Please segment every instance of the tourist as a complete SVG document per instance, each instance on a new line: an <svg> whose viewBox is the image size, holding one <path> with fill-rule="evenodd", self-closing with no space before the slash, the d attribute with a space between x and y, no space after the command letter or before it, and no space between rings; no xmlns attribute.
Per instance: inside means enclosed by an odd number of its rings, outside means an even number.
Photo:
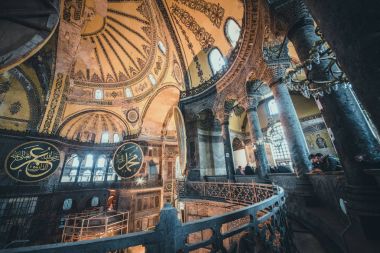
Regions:
<svg viewBox="0 0 380 253"><path fill-rule="evenodd" d="M244 174L247 175L254 175L255 173L252 167L247 163L247 165L245 167Z"/></svg>
<svg viewBox="0 0 380 253"><path fill-rule="evenodd" d="M310 153L309 158L311 161L313 166L312 173L329 172L342 170L342 167L338 158L328 154L324 155L320 153L315 153L317 154L311 154Z"/></svg>
<svg viewBox="0 0 380 253"><path fill-rule="evenodd" d="M244 170L243 172L242 166L239 165L235 172L235 175L244 175Z"/></svg>

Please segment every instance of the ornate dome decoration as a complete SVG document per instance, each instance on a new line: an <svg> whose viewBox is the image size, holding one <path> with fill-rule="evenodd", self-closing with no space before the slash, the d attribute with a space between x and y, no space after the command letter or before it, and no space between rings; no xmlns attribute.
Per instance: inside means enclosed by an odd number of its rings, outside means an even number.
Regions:
<svg viewBox="0 0 380 253"><path fill-rule="evenodd" d="M225 31L225 24L228 20L232 20L236 21L236 25L241 28L243 26L245 5L244 1L227 1L205 0L165 0L164 3L179 42L182 53L190 80L192 89L217 76L219 80L219 73L213 73L209 61L209 54L211 50L216 49L220 51L224 61L225 68L228 68L228 61L236 56L233 52L239 49L239 42L237 41L232 45Z"/></svg>
<svg viewBox="0 0 380 253"><path fill-rule="evenodd" d="M156 27L151 8L148 4L146 0L134 1L103 1L87 0L86 5L90 11L87 17L84 29L82 32L80 46L76 61L72 69L71 78L78 84L90 85L96 86L100 84L118 84L118 86L124 86L139 80L148 75L149 70L155 61L155 53L157 48Z"/></svg>
<svg viewBox="0 0 380 253"><path fill-rule="evenodd" d="M101 138L103 133L108 133L109 138L109 142L112 143L114 134L118 134L120 140L128 134L128 127L124 121L120 118L112 113L101 111L94 111L92 112L85 112L71 117L66 120L58 131L59 135L68 139L80 141L85 142L90 142L101 143Z"/></svg>
<svg viewBox="0 0 380 253"><path fill-rule="evenodd" d="M59 18L59 1L55 0L49 1L48 4L44 1L37 0L19 1L0 1L0 10L2 10L0 26L1 35L0 42L0 73L10 69L20 64L38 52L49 40L58 26Z"/></svg>

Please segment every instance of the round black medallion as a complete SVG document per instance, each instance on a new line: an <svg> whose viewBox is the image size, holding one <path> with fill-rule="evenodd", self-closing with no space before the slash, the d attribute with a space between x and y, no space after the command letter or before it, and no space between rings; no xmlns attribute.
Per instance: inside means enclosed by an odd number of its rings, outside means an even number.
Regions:
<svg viewBox="0 0 380 253"><path fill-rule="evenodd" d="M138 144L131 142L127 142L119 147L116 151L113 158L113 164L115 172L122 178L129 178L135 176L139 171L142 168L144 157L142 150Z"/></svg>
<svg viewBox="0 0 380 253"><path fill-rule="evenodd" d="M18 181L25 182L34 182L39 181L46 178L55 172L58 167L60 163L60 154L58 149L53 145L47 142L34 141L20 145L11 151L8 155L5 161L5 169L7 174L12 178Z"/></svg>

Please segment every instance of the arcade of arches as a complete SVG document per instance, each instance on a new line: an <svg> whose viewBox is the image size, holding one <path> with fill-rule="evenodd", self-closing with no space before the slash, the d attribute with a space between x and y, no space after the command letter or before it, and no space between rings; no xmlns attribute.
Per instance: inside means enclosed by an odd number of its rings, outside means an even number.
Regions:
<svg viewBox="0 0 380 253"><path fill-rule="evenodd" d="M192 252L380 252L380 150L379 65L378 6L374 4L359 6L344 0L95 0L15 0L0 2L0 253L12 248L93 239L160 228L160 211L168 202L177 209L179 218L183 224L207 217L211 218L241 209L245 204L229 201L222 203L214 199L186 201L179 199L177 182L220 183L231 185L276 185L285 191L287 228L292 247L276 251L267 246L258 251L236 235L221 246L205 246ZM187 236L186 243L205 240L210 232L204 230ZM150 252L143 244L116 252ZM87 221L87 230L83 231L83 223Z"/></svg>

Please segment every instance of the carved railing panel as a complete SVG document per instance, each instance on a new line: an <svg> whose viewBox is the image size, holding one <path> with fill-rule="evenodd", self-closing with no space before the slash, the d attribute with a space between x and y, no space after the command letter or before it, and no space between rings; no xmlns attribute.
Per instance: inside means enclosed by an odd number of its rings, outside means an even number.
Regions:
<svg viewBox="0 0 380 253"><path fill-rule="evenodd" d="M181 224L178 219L177 210L167 203L161 211L160 220L154 231L132 233L106 238L60 244L54 244L7 250L0 250L0 253L11 252L27 252L31 253L44 252L72 252L124 252L127 248L140 245L144 246L147 252L167 253L188 252L207 247L213 252L227 252L224 242L231 237L240 241L239 246L239 252L255 252L256 243L258 239L261 243L261 247L267 248L269 252L292 252L291 242L287 228L284 204L285 200L282 188L272 185L250 183L246 184L242 183L206 182L189 182L179 181L174 185L177 195L181 198L209 199L216 201L239 203L242 208L223 214ZM189 235L203 232L207 230L207 236L198 241L188 240ZM227 223L229 227L227 231L222 229Z"/></svg>

